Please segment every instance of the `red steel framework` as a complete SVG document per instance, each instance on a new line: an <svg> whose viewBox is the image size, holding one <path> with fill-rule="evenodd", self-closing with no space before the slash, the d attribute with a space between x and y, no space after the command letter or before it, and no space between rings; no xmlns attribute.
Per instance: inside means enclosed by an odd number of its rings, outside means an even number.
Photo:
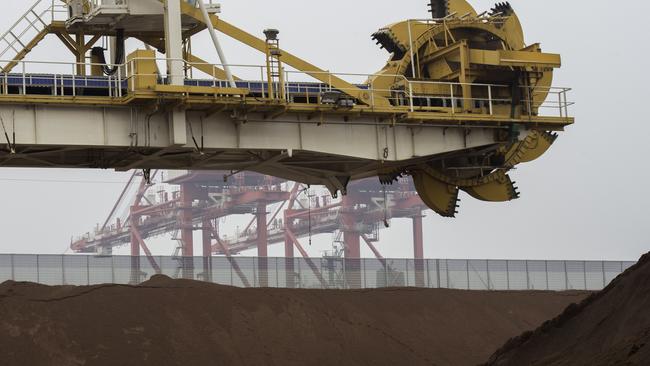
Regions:
<svg viewBox="0 0 650 366"><path fill-rule="evenodd" d="M140 172L134 173L102 226L71 243L72 250L79 253L112 254L112 248L130 244L132 260L132 282L139 282L143 275L140 269L140 257L142 251L156 273L160 273L160 269L145 240L171 232L179 244L174 256L180 263L183 278L194 279L194 231L202 232L203 277L210 281L212 274L210 255L226 256L244 285L249 288L250 283L237 264L234 255L257 248L259 286L268 287L268 246L283 243L286 260L287 285L294 283L294 263L295 249L305 259L318 279L325 285L325 280L301 243L301 239L324 233L335 233L335 240L341 244L346 268L352 272L360 265L362 241L383 264L383 257L375 245L379 238L378 232L394 218L411 218L413 225L413 248L416 261L416 284L424 284L423 215L426 206L419 198L410 179L403 179L391 186L383 186L374 178L351 183L347 196L335 201L329 194L312 195L309 187L277 178L249 172L238 173L193 171L165 180L165 184L175 187L171 192L161 189L154 195L156 185L148 181L161 172L155 171L149 176ZM225 218L248 213L253 217L246 227L233 238L220 236L219 221ZM128 214L124 217L117 217L118 207L129 204ZM351 288L360 287L360 279L351 278L347 280ZM275 205L273 213L267 210Z"/></svg>

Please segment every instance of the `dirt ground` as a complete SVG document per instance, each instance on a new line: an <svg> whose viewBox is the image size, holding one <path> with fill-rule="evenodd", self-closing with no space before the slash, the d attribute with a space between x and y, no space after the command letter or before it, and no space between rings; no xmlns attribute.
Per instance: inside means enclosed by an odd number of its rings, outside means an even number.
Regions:
<svg viewBox="0 0 650 366"><path fill-rule="evenodd" d="M570 306L559 317L547 322L533 332L529 332L509 341L505 346L494 354L487 365L494 366L520 366L524 365L539 366L561 366L650 365L650 254L646 254L638 263L616 279L605 290L590 297L578 305Z"/></svg>
<svg viewBox="0 0 650 366"><path fill-rule="evenodd" d="M475 365L486 360L493 351L511 337L539 326L543 321L560 313L567 305L585 299L586 293L518 292L473 292L449 290L395 289L343 291L263 289L240 289L196 282L157 277L137 287L110 285L87 287L49 287L26 283L7 282L0 286L0 364L6 366L45 365L49 366L96 365L116 366L175 365L191 366L214 365L374 365Z"/></svg>

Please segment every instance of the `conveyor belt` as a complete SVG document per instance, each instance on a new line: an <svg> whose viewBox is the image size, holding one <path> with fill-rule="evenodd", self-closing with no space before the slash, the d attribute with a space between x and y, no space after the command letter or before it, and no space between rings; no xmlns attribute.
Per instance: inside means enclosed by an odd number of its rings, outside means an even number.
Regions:
<svg viewBox="0 0 650 366"><path fill-rule="evenodd" d="M76 88L82 96L86 90L92 90L91 94L109 95L109 89L116 90L120 85L124 95L128 91L128 80L119 80L115 77L101 76L85 76L42 74L0 74L0 84L4 93L4 86L8 87L7 94L49 94L56 95L61 93L54 92L53 88L60 89ZM290 82L286 84L287 94L317 95L331 88L325 84L314 82ZM251 90L252 94L262 95L268 93L268 83L261 81L236 81L237 87ZM220 81L200 79L187 79L184 84L188 86L219 87L229 87L228 81ZM368 89L368 85L356 85L362 89ZM72 94L65 90L65 95ZM105 93L97 93L103 91Z"/></svg>

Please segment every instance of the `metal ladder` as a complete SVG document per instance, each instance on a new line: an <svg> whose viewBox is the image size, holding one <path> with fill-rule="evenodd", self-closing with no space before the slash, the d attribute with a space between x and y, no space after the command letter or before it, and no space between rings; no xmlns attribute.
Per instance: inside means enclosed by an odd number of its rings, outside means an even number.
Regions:
<svg viewBox="0 0 650 366"><path fill-rule="evenodd" d="M54 0L37 0L0 38L0 67L4 73L10 72L39 42L43 40L50 31L50 26L60 13L67 15L67 10L66 5Z"/></svg>
<svg viewBox="0 0 650 366"><path fill-rule="evenodd" d="M281 100L285 99L286 93L284 82L284 71L282 63L280 59L282 55L278 39L274 36L266 39L266 59L267 67L268 97L271 99L277 99Z"/></svg>
<svg viewBox="0 0 650 366"><path fill-rule="evenodd" d="M174 260L177 262L177 266L175 270L173 278L180 278L181 272L183 268L183 259L181 253L183 248L183 244L182 239L178 237L180 229L176 229L172 235L172 240L177 242L177 244L173 251L172 258Z"/></svg>

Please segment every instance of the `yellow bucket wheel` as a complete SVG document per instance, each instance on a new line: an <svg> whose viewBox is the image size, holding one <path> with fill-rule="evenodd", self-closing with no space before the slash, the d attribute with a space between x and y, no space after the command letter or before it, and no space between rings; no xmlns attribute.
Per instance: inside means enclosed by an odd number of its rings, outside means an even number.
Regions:
<svg viewBox="0 0 650 366"><path fill-rule="evenodd" d="M489 15L502 17L506 21L496 23L476 22L449 22L445 27L415 22L401 22L383 28L373 36L380 45L392 53L393 57L379 73L369 81L379 90L393 90L403 79L393 75L414 76L409 47L412 45L417 60L428 60L428 56L439 49L441 40L450 34L457 40L473 37L473 43L482 40L486 43L479 47L509 50L521 50L526 48L521 22L508 2L495 4ZM457 214L459 191L463 191L477 199L490 202L504 202L519 198L519 193L507 172L518 164L532 161L543 155L555 141L556 135L544 131L530 130L522 141L504 142L496 152L502 162L499 168L485 173L482 169L476 171L476 175L462 178L454 177L445 169L434 168L429 164L419 165L408 170L413 177L416 188L424 203L437 213L445 217L453 217ZM525 70L528 75L527 85L540 87L530 96L532 112L536 114L538 106L546 100L553 78L553 70L532 67ZM431 0L431 9L433 18L456 17L477 17L477 11L465 0ZM451 64L444 66L445 60L438 59L435 64L418 63L417 76L428 75L436 81L435 70L452 70ZM500 84L499 80L481 80L482 83Z"/></svg>
<svg viewBox="0 0 650 366"><path fill-rule="evenodd" d="M557 134L544 131L532 130L523 140L511 145L505 155L505 162L504 166L508 168L514 168L517 164L530 162L539 158L548 151L557 138Z"/></svg>

